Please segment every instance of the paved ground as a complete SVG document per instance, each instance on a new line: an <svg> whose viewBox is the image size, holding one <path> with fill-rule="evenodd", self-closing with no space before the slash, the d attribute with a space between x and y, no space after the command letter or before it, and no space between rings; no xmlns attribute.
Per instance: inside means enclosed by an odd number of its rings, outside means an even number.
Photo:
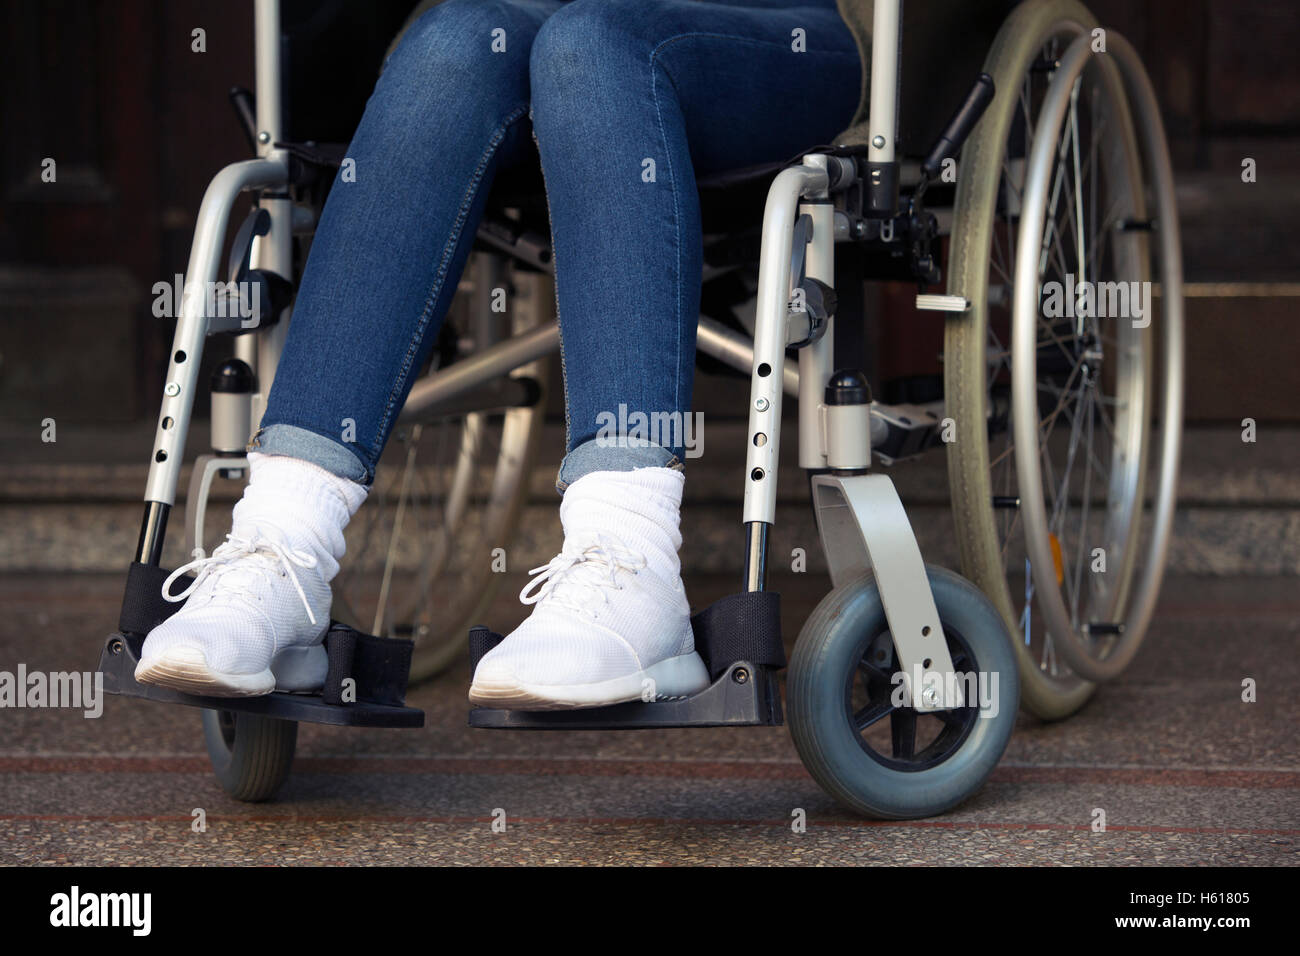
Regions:
<svg viewBox="0 0 1300 956"><path fill-rule="evenodd" d="M469 730L465 725L463 668L415 691L410 699L429 714L422 731L374 731L302 726L294 774L276 804L246 805L227 799L210 772L195 711L112 697L98 721L59 710L0 710L0 863L230 863L515 864L519 863L946 864L992 863L1294 865L1300 862L1300 743L1295 732L1300 594L1295 578L1179 578L1168 583L1153 634L1132 669L1069 722L1046 726L1024 716L1000 768L982 793L944 818L903 824L864 822L841 811L803 771L784 728L620 733L528 734ZM0 670L91 668L118 609L120 581L106 576L11 575L0 581ZM808 575L774 582L786 595L786 634L792 639L823 585ZM695 602L702 603L730 590L730 578L687 581ZM1258 703L1241 702L1242 678L1258 681ZM508 595L491 623L505 627L515 612ZM807 812L807 832L794 833L789 822L796 807ZM490 823L497 807L507 813L508 831L494 834ZM1106 810L1108 831L1091 830L1094 808ZM207 832L190 829L195 807L206 812Z"/></svg>

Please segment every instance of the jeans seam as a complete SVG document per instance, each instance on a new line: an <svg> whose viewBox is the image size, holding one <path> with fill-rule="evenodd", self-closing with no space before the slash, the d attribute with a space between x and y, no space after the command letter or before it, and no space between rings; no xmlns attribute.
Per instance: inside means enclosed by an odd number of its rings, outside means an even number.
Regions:
<svg viewBox="0 0 1300 956"><path fill-rule="evenodd" d="M654 105L665 158L668 164L668 169L674 221L674 260L675 280L674 284L675 338L675 369L680 369L682 332L681 299L683 293L681 261L682 249L680 212L678 201L678 190L658 92L657 80L658 76L657 61L659 50L666 44L660 43L651 53L649 63L651 78L651 97ZM680 409L680 375L674 374L674 405ZM670 83L676 89L671 76L667 76Z"/></svg>
<svg viewBox="0 0 1300 956"><path fill-rule="evenodd" d="M548 226L551 233L551 261L556 311L556 322L561 364L561 379L565 420L565 446L566 454L570 450L571 434L571 426L567 364L565 357L563 327L560 313L558 253L551 207L549 186L546 181L545 165L539 162L543 180L543 192L547 210ZM540 154L540 143L537 136L536 126L532 119L532 108L530 103L529 112L532 139Z"/></svg>
<svg viewBox="0 0 1300 956"><path fill-rule="evenodd" d="M445 283L450 259L463 236L464 226L486 168L506 134L506 129L526 114L527 106L520 106L508 113L505 118L493 131L467 186L432 282L426 302L395 379L376 433L375 441L369 446L369 453L377 461L381 451L378 445L392 417L397 395L401 390L410 372L415 354L423 341L433 307Z"/></svg>

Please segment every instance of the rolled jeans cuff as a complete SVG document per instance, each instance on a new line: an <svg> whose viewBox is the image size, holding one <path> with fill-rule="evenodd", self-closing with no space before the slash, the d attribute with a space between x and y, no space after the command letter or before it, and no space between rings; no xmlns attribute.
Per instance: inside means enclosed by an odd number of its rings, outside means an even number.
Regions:
<svg viewBox="0 0 1300 956"><path fill-rule="evenodd" d="M564 457L557 474L556 489L561 494L574 482L588 473L599 471L629 471L646 467L667 467L676 470L684 469L681 460L669 450L643 439L607 438L593 438L577 446Z"/></svg>
<svg viewBox="0 0 1300 956"><path fill-rule="evenodd" d="M248 450L271 455L282 455L310 462L337 476L368 486L373 482L374 474L357 454L339 441L298 426L283 424L275 424L259 429L248 444Z"/></svg>

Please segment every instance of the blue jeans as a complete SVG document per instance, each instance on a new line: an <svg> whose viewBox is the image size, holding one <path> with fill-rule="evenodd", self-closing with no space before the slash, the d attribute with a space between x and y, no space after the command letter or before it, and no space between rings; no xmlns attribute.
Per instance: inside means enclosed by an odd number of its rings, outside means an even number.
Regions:
<svg viewBox="0 0 1300 956"><path fill-rule="evenodd" d="M702 267L701 221L695 176L785 158L834 137L850 120L859 99L861 69L854 40L830 0L446 0L415 22L386 63L349 149L353 173L341 170L324 208L298 293L287 342L252 450L307 459L338 475L367 484L453 296L496 172L540 157L551 220L566 399L566 455L558 477L561 489L590 471L679 464L682 443L610 445L608 428L621 409L683 422L690 409Z"/></svg>

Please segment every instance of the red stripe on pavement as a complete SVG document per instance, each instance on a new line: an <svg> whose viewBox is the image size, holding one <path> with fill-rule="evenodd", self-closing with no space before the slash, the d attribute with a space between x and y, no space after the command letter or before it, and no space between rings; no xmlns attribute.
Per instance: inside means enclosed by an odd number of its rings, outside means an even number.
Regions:
<svg viewBox="0 0 1300 956"><path fill-rule="evenodd" d="M232 816L208 814L207 822L246 823L344 824L367 823L454 825L491 825L497 818L490 816L385 815L381 814L348 815L287 813L283 815ZM638 826L791 827L787 818L768 819L593 817L544 817L506 817L508 827L532 825ZM934 821L930 820L894 821L843 818L821 820L809 818L805 823L811 827L898 828L1009 831L1091 832L1090 824L1081 824ZM192 818L186 815L69 814L0 814L0 822L169 823L192 823ZM1256 829L1225 827L1175 827L1148 825L1108 825L1105 832L1160 833L1209 835L1300 836L1300 829Z"/></svg>
<svg viewBox="0 0 1300 956"><path fill-rule="evenodd" d="M296 773L365 773L457 775L600 776L637 776L698 779L802 780L808 776L801 764L791 762L540 759L525 757L428 757L385 756L379 757L305 757L294 761ZM1300 772L1218 769L1191 769L1000 766L990 780L1000 783L1051 784L1095 784L1258 789L1300 788ZM0 773L209 773L209 760L198 756L123 756L0 756Z"/></svg>

